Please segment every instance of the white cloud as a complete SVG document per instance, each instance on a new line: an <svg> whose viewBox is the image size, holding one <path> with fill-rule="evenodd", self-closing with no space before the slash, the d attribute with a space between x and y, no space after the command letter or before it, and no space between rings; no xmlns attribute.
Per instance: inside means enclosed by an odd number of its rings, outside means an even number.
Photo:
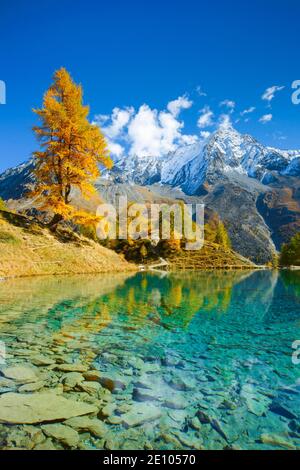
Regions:
<svg viewBox="0 0 300 470"><path fill-rule="evenodd" d="M208 131L201 131L200 134L201 138L206 139L210 136L211 133Z"/></svg>
<svg viewBox="0 0 300 470"><path fill-rule="evenodd" d="M236 103L232 100L226 99L219 103L220 106L224 106L227 107L232 113L234 109L236 105Z"/></svg>
<svg viewBox="0 0 300 470"><path fill-rule="evenodd" d="M247 114L253 113L254 112L256 108L253 106L250 107L244 110L239 114L242 116L243 116Z"/></svg>
<svg viewBox="0 0 300 470"><path fill-rule="evenodd" d="M112 139L118 137L122 132L134 113L134 108L130 107L130 108L121 109L117 107L113 109L111 119L111 124L102 128L103 131L108 138Z"/></svg>
<svg viewBox="0 0 300 470"><path fill-rule="evenodd" d="M161 136L160 149L160 155L176 149L177 147L175 140L180 138L181 131L180 130L184 125L183 123L175 119L175 118L172 114L163 111L158 114L158 119L160 127Z"/></svg>
<svg viewBox="0 0 300 470"><path fill-rule="evenodd" d="M207 96L207 93L203 91L202 87L199 85L198 85L196 89L197 94L201 97L202 96Z"/></svg>
<svg viewBox="0 0 300 470"><path fill-rule="evenodd" d="M118 143L116 142L110 141L112 140L107 139L107 142L110 153L118 158L124 155L125 148Z"/></svg>
<svg viewBox="0 0 300 470"><path fill-rule="evenodd" d="M259 123L260 122L264 124L271 121L273 117L273 115L271 114L266 114L260 117L262 118L259 119Z"/></svg>
<svg viewBox="0 0 300 470"><path fill-rule="evenodd" d="M187 145L191 145L196 143L199 139L197 135L193 135L182 134L179 138L179 144Z"/></svg>
<svg viewBox="0 0 300 470"><path fill-rule="evenodd" d="M222 114L220 117L220 127L224 129L226 129L230 127L232 127L231 117L227 114Z"/></svg>
<svg viewBox="0 0 300 470"><path fill-rule="evenodd" d="M197 136L193 135L188 135L182 134L183 122L178 120L171 112L152 109L145 103L138 110L128 124L128 141L130 146L129 151L130 155L147 156L161 156L176 149L180 145L185 145L197 142Z"/></svg>
<svg viewBox="0 0 300 470"><path fill-rule="evenodd" d="M214 115L209 106L205 106L200 112L201 114L199 118L198 117L197 126L200 128L204 128L213 125L213 117Z"/></svg>
<svg viewBox="0 0 300 470"><path fill-rule="evenodd" d="M223 113L214 114L209 105L204 106L199 112L197 123L199 134L184 134L184 122L179 117L182 110L189 109L194 102L186 95L182 95L167 104L166 109L160 110L151 107L145 103L137 109L130 107L115 107L110 115L102 114L95 116L94 123L100 126L107 140L110 151L114 158L119 158L126 155L149 156L162 156L184 145L190 145L208 138L211 134L207 129L211 127L215 129L218 125L224 129L231 127L232 123L233 112L237 104L232 100L227 99L220 102L220 106L224 107ZM243 109L234 121L236 123L242 120L247 122L251 114L257 109L253 106ZM283 88L275 86L269 88L265 91L263 99L269 102L274 98L275 93ZM264 125L273 120L273 114L263 114L258 121ZM199 87L198 93L205 95Z"/></svg>
<svg viewBox="0 0 300 470"><path fill-rule="evenodd" d="M272 101L276 93L284 89L286 87L282 86L272 86L268 88L267 88L264 92L262 96L262 100L266 100L266 101L270 102Z"/></svg>
<svg viewBox="0 0 300 470"><path fill-rule="evenodd" d="M157 110L151 110L148 105L144 104L140 108L137 113L133 118L128 127L128 136L131 142L131 146L130 153L138 155L159 155L160 153L161 130L157 122Z"/></svg>
<svg viewBox="0 0 300 470"><path fill-rule="evenodd" d="M174 100L169 102L167 106L168 111L175 117L176 117L180 114L181 110L190 108L192 105L194 103L185 96L181 96Z"/></svg>
<svg viewBox="0 0 300 470"><path fill-rule="evenodd" d="M99 114L94 117L94 122L92 123L101 126L105 124L110 118L110 116L108 115L103 114Z"/></svg>
<svg viewBox="0 0 300 470"><path fill-rule="evenodd" d="M105 136L107 141L110 152L113 156L119 157L124 154L125 148L115 139L125 138L125 129L134 113L134 107L127 107L122 109L115 107L112 112L112 116L106 115L96 115L94 119L93 124L99 125Z"/></svg>
<svg viewBox="0 0 300 470"><path fill-rule="evenodd" d="M167 104L167 110L159 111L156 109L151 109L147 104L143 104L137 111L132 107L121 108L117 107L113 109L111 116L103 115L99 115L95 116L94 124L100 125L107 140L111 154L117 158L127 153L131 155L144 156L160 156L174 150L180 145L189 145L198 141L199 137L195 135L182 134L182 130L185 123L177 118L183 109L189 109L192 105L192 101L185 96L181 96Z"/></svg>
<svg viewBox="0 0 300 470"><path fill-rule="evenodd" d="M287 139L287 137L280 131L275 131L272 135L273 139L276 140L283 141Z"/></svg>

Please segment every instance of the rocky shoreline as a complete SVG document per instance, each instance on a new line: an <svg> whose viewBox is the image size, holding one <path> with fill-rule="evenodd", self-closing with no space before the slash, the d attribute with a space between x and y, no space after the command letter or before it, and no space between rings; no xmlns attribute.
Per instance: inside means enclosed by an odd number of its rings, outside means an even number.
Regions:
<svg viewBox="0 0 300 470"><path fill-rule="evenodd" d="M1 366L0 387L0 446L2 450L16 449L39 450L84 449L153 449L153 435L156 435L158 448L187 449L205 449L208 436L215 436L210 448L227 449L239 449L237 432L216 418L215 411L206 406L204 393L217 393L210 390L209 383L216 381L214 372L200 374L202 382L201 392L204 399L196 406L190 407L185 397L195 391L200 375L188 381L184 374L178 373L183 365L177 357L167 357L161 365L152 358L145 362L141 358L127 359L127 367L121 374L96 370L90 365L97 352L89 348L81 350L81 360L74 362L74 352L78 347L78 340L70 335L67 342L64 337L46 343L38 338L16 338L10 343L9 358L10 365ZM266 396L258 402L251 386L244 386L242 393L252 416L263 416L273 400ZM261 433L260 442L264 445L287 449L297 449L297 441L274 434ZM237 407L236 402L228 400L226 392L219 390L213 400L230 415ZM282 406L277 412L286 416L294 427L294 437L300 437L297 415ZM165 378L165 388L157 386L162 366L170 372ZM103 361L115 362L115 355L105 351L102 355ZM47 354L43 353L46 345Z"/></svg>

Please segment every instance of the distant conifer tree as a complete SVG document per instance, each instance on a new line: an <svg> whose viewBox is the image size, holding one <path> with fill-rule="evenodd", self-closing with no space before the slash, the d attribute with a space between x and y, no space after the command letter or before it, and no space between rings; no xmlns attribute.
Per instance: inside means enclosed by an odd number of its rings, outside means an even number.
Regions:
<svg viewBox="0 0 300 470"><path fill-rule="evenodd" d="M300 232L294 236L288 244L283 244L281 249L280 260L280 265L285 266L289 266L293 265L298 266L300 265Z"/></svg>
<svg viewBox="0 0 300 470"><path fill-rule="evenodd" d="M215 242L223 247L227 249L231 248L231 242L227 231L223 223L221 222L219 222L216 233Z"/></svg>

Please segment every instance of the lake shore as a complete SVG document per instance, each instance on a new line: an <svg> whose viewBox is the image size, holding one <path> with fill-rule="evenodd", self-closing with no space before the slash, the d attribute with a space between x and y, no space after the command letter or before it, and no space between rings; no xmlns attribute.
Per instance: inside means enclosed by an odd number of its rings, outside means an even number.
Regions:
<svg viewBox="0 0 300 470"><path fill-rule="evenodd" d="M59 229L57 233L50 232L46 227L27 217L7 211L0 211L0 279L23 277L62 275L132 272L149 269L149 263L142 266L125 260L124 256L66 228ZM258 266L231 249L227 249L213 242L206 241L202 250L192 251L179 250L171 252L166 258L163 270L177 271L242 270L265 269L267 266Z"/></svg>
<svg viewBox="0 0 300 470"><path fill-rule="evenodd" d="M126 261L123 257L91 240L76 234L69 230L54 234L47 229L25 217L12 213L1 211L0 218L0 278L8 278L52 275L93 274L115 272L137 271L137 266Z"/></svg>

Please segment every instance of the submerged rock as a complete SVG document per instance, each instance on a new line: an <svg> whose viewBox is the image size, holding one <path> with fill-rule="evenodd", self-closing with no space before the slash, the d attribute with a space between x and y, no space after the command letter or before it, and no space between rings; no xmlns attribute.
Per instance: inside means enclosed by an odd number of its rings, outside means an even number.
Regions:
<svg viewBox="0 0 300 470"><path fill-rule="evenodd" d="M85 380L82 374L78 372L69 372L62 377L62 382L64 386L71 389L75 387Z"/></svg>
<svg viewBox="0 0 300 470"><path fill-rule="evenodd" d="M161 365L156 362L147 362L140 368L141 373L156 373L161 371Z"/></svg>
<svg viewBox="0 0 300 470"><path fill-rule="evenodd" d="M294 412L286 407L276 400L274 400L271 405L270 407L270 411L271 411L274 413L284 417L288 419L296 419L299 417Z"/></svg>
<svg viewBox="0 0 300 470"><path fill-rule="evenodd" d="M211 422L211 418L207 413L202 410L198 410L196 415L201 423L203 424L207 424Z"/></svg>
<svg viewBox="0 0 300 470"><path fill-rule="evenodd" d="M188 406L188 405L187 401L180 397L173 397L168 399L164 402L164 406L165 406L168 408L177 410L184 409Z"/></svg>
<svg viewBox="0 0 300 470"><path fill-rule="evenodd" d="M132 395L134 400L141 402L146 401L155 401L159 400L159 398L155 392L155 391L148 389L143 389L145 388L139 389L140 388L135 388L133 389L133 393Z"/></svg>
<svg viewBox="0 0 300 470"><path fill-rule="evenodd" d="M14 448L31 450L34 446L34 442L30 439L30 436L23 430L25 429L16 428L12 428L14 429L11 429L9 434L6 439L6 442L7 448Z"/></svg>
<svg viewBox="0 0 300 470"><path fill-rule="evenodd" d="M0 393L14 392L16 390L17 386L17 384L12 380L4 377L0 377Z"/></svg>
<svg viewBox="0 0 300 470"><path fill-rule="evenodd" d="M0 387L8 388L10 387L14 387L16 386L14 380L3 377L0 377Z"/></svg>
<svg viewBox="0 0 300 470"><path fill-rule="evenodd" d="M140 403L132 406L130 411L122 415L122 421L125 427L133 427L138 426L145 423L153 421L160 418L162 414L160 408L148 403Z"/></svg>
<svg viewBox="0 0 300 470"><path fill-rule="evenodd" d="M88 370L87 366L86 366L82 364L78 364L72 363L73 364L68 364L64 363L66 364L57 364L55 367L56 370L58 370L66 372L85 372Z"/></svg>
<svg viewBox="0 0 300 470"><path fill-rule="evenodd" d="M262 395L256 391L254 387L250 384L247 384L242 387L241 396L245 399L247 407L249 411L257 416L264 416L267 411L269 407L271 400L267 397Z"/></svg>
<svg viewBox="0 0 300 470"><path fill-rule="evenodd" d="M91 370L84 373L83 374L85 380L88 381L93 381L98 382L101 376L101 373L97 370Z"/></svg>
<svg viewBox="0 0 300 470"><path fill-rule="evenodd" d="M29 424L52 421L64 420L73 417L93 413L97 411L97 407L84 403L80 403L73 400L67 399L62 396L49 392L41 392L30 394L8 393L0 396L0 422L4 423L21 424Z"/></svg>
<svg viewBox="0 0 300 470"><path fill-rule="evenodd" d="M44 441L44 442L39 444L35 446L34 450L42 450L40 451L49 450L57 450L54 445L51 439L49 438Z"/></svg>
<svg viewBox="0 0 300 470"><path fill-rule="evenodd" d="M37 381L38 377L33 368L29 367L25 365L18 365L14 366L8 367L1 371L6 378L11 379L19 383L23 383L23 384Z"/></svg>
<svg viewBox="0 0 300 470"><path fill-rule="evenodd" d="M30 359L31 363L37 366L45 366L54 364L55 362L54 360L41 354L36 354L38 355L33 355Z"/></svg>
<svg viewBox="0 0 300 470"><path fill-rule="evenodd" d="M293 419L293 420L290 421L288 425L292 432L296 433L300 438L300 423Z"/></svg>
<svg viewBox="0 0 300 470"><path fill-rule="evenodd" d="M200 431L202 427L200 422L198 418L196 417L195 417L191 419L189 425L190 423L190 426L194 429L198 431Z"/></svg>
<svg viewBox="0 0 300 470"><path fill-rule="evenodd" d="M176 390L181 391L189 391L193 390L194 386L194 384L189 382L188 380L180 376L177 376L173 375L168 382L171 387Z"/></svg>
<svg viewBox="0 0 300 470"><path fill-rule="evenodd" d="M79 437L78 432L71 427L64 424L56 423L58 424L52 424L42 425L42 429L46 436L51 437L63 443L63 444L73 448L77 446L79 442Z"/></svg>
<svg viewBox="0 0 300 470"><path fill-rule="evenodd" d="M24 425L22 428L22 429L29 437L31 442L35 445L39 444L45 441L47 439L46 438L42 431L39 427L31 425Z"/></svg>
<svg viewBox="0 0 300 470"><path fill-rule="evenodd" d="M119 378L105 376L101 376L99 380L100 384L105 388L112 392L116 390L123 390L127 387L126 383Z"/></svg>
<svg viewBox="0 0 300 470"><path fill-rule="evenodd" d="M89 432L95 436L100 438L104 436L106 436L105 435L107 431L106 426L99 420L95 418L91 419L89 417L83 416L85 417L76 417L69 419L64 423L69 426L70 426L76 430L76 431Z"/></svg>
<svg viewBox="0 0 300 470"><path fill-rule="evenodd" d="M274 434L262 434L260 438L260 439L262 443L272 445L270 446L280 447L293 450L297 448L296 447L293 443L290 442L285 440L282 436Z"/></svg>
<svg viewBox="0 0 300 470"><path fill-rule="evenodd" d="M97 382L83 381L78 385L79 389L84 391L91 395L99 394L98 393L101 388L102 388L100 384Z"/></svg>
<svg viewBox="0 0 300 470"><path fill-rule="evenodd" d="M29 384L25 384L19 387L18 391L21 393L32 392L37 391L44 387L45 383L46 382L40 381L36 382L30 383Z"/></svg>
<svg viewBox="0 0 300 470"><path fill-rule="evenodd" d="M222 430L221 423L216 419L212 419L210 423L212 427L215 431L219 433L219 434L224 440L228 442L228 438L226 434L223 429Z"/></svg>
<svg viewBox="0 0 300 470"><path fill-rule="evenodd" d="M102 415L99 417L105 417L103 418L109 417L113 414L116 409L116 405L111 403L109 404L108 404L102 408L100 414Z"/></svg>
<svg viewBox="0 0 300 470"><path fill-rule="evenodd" d="M184 447L190 449L203 450L202 443L204 442L198 438L193 437L195 436L187 436L186 434L179 431L174 431L173 433L179 440Z"/></svg>
<svg viewBox="0 0 300 470"><path fill-rule="evenodd" d="M122 423L122 418L119 416L113 415L109 417L106 420L107 423L114 425L118 425Z"/></svg>

